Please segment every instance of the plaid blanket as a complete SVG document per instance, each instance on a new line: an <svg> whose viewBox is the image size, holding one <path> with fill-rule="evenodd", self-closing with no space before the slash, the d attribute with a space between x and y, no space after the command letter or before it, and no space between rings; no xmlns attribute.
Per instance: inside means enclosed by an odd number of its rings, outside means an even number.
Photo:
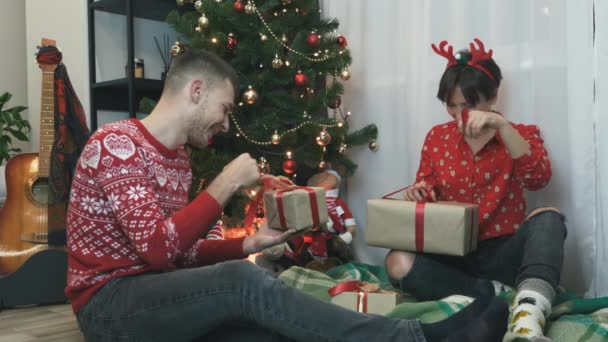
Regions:
<svg viewBox="0 0 608 342"><path fill-rule="evenodd" d="M559 295L556 299L546 332L546 336L557 342L564 341L598 341L608 341L608 297L588 299L579 298L567 292ZM279 278L286 284L325 301L330 301L330 297L327 292L330 288L343 281L356 280L374 283L378 283L383 290L396 291L391 285L383 267L368 265L354 262L333 268L326 273L322 273L298 267L292 267L280 274ZM442 320L458 311L470 303L474 299L463 296L451 296L438 301L428 302L418 302L413 298L403 294L399 304L386 316L407 319L418 319L425 323L429 323ZM508 301L512 300L514 293L510 292L501 294L504 299Z"/></svg>

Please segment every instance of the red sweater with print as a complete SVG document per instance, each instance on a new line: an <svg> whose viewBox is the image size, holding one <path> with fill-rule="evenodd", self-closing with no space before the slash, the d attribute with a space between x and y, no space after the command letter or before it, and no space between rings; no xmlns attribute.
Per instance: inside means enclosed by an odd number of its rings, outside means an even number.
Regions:
<svg viewBox="0 0 608 342"><path fill-rule="evenodd" d="M172 268L212 264L224 260L244 258L242 246L243 239L225 240L201 239L221 214L221 208L215 199L205 191L188 205L188 192L192 178L188 156L183 147L170 151L152 136L138 120L132 119L105 125L92 135L82 152L74 175L67 216L68 252L68 271L66 293L75 313L87 303L95 292L113 278Z"/></svg>
<svg viewBox="0 0 608 342"><path fill-rule="evenodd" d="M538 127L533 125L511 124L530 145L530 153L515 159L511 158L498 132L475 156L457 128L456 121L447 123L435 126L427 135L422 149L420 165L416 177L416 182L424 181L435 189L438 200L478 204L480 217L479 230L479 239L483 240L500 236L514 234L525 219L526 205L523 189L536 190L543 188L551 178L551 166Z"/></svg>

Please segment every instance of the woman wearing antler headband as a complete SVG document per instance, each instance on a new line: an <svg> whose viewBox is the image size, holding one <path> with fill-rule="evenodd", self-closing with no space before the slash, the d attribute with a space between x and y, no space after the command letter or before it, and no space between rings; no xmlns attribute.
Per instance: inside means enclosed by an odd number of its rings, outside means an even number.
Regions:
<svg viewBox="0 0 608 342"><path fill-rule="evenodd" d="M416 183L404 191L405 198L413 202L426 199L479 204L479 242L477 251L463 257L418 254L401 251L391 251L386 259L387 271L397 287L423 300L434 300L455 294L477 297L492 296L508 288L504 284L516 287L517 292L505 341L511 341L517 338L530 339L542 338L545 319L549 315L560 277L566 228L563 215L555 208L538 208L527 215L523 189L536 190L543 188L551 178L551 166L537 126L511 123L501 114L493 110L502 77L500 69L492 58L492 50L486 51L482 42L476 38L470 45L470 49L453 54L453 48L445 41L432 46L434 51L449 60L440 82L437 98L445 104L448 114L453 118L450 122L436 126L427 134L421 154L421 161L416 177Z"/></svg>

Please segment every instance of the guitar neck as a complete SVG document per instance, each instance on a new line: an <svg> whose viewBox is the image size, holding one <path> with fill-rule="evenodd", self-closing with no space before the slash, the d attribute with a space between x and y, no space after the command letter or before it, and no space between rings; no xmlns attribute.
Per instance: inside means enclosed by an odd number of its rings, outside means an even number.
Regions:
<svg viewBox="0 0 608 342"><path fill-rule="evenodd" d="M47 71L43 71L42 76L41 108L40 119L40 132L39 167L39 176L48 177L50 169L50 160L51 152L54 140L54 119L55 105L54 82L54 72Z"/></svg>

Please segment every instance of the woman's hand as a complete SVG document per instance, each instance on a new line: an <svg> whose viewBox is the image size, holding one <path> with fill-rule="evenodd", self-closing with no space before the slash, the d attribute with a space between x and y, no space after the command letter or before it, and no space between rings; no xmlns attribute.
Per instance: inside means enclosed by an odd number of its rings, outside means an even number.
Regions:
<svg viewBox="0 0 608 342"><path fill-rule="evenodd" d="M470 110L466 109L461 113L457 113L456 116L459 130L468 138L477 138L487 133L491 130L498 130L509 122L501 115L495 112L489 112L477 110Z"/></svg>
<svg viewBox="0 0 608 342"><path fill-rule="evenodd" d="M431 188L423 181L418 183L417 183L410 187L404 190L403 193L405 200L410 201L417 201L415 202L423 201L430 197L431 201L436 201L436 196L435 191Z"/></svg>

